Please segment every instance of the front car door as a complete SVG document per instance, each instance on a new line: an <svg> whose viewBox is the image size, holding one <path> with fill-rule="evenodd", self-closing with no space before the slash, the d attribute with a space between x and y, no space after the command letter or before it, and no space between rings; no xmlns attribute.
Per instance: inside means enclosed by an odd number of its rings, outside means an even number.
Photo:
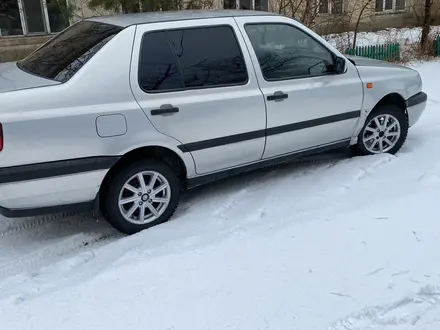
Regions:
<svg viewBox="0 0 440 330"><path fill-rule="evenodd" d="M327 70L327 65L332 64L334 60L332 53L339 54L335 48L324 46L323 39L293 19L275 16L265 17L240 17L236 18L251 54L255 66L260 87L265 97L267 109L267 140L264 159L288 153L335 144L345 141L351 137L358 121L363 100L363 87L356 68L350 62L346 63L347 71L340 75Z"/></svg>
<svg viewBox="0 0 440 330"><path fill-rule="evenodd" d="M141 25L137 27L133 52L131 75L131 86L135 97L148 118L158 131L179 141L182 152L190 152L194 159L197 173L203 174L257 161L262 158L265 144L266 112L264 98L259 88L250 57L235 21L231 18L220 18L216 19L192 20Z"/></svg>

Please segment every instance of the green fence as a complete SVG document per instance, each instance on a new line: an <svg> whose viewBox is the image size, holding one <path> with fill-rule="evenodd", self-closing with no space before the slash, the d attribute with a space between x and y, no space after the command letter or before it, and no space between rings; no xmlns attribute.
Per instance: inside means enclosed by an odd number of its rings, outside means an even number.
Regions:
<svg viewBox="0 0 440 330"><path fill-rule="evenodd" d="M393 43L391 44L386 44L370 46L359 46L354 48L350 48L346 49L345 53L349 55L353 55L365 57L379 60L392 61L398 61L400 58L400 45L397 43Z"/></svg>
<svg viewBox="0 0 440 330"><path fill-rule="evenodd" d="M434 41L434 52L435 56L440 56L440 34Z"/></svg>

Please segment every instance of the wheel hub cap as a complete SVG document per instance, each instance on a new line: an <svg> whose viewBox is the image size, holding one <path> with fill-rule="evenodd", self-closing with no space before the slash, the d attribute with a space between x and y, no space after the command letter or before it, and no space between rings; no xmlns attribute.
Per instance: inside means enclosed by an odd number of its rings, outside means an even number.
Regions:
<svg viewBox="0 0 440 330"><path fill-rule="evenodd" d="M149 197L149 195L148 194L144 194L143 196L142 194L141 200L144 202L148 201Z"/></svg>

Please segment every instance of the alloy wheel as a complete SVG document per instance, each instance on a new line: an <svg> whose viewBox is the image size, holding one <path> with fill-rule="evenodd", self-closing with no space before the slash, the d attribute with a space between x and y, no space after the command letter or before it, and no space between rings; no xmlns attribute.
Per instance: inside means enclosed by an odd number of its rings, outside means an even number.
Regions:
<svg viewBox="0 0 440 330"><path fill-rule="evenodd" d="M401 133L401 129L399 121L393 115L387 114L381 114L374 117L369 121L364 130L362 138L365 148L370 152L374 154L385 153L392 149L398 143Z"/></svg>
<svg viewBox="0 0 440 330"><path fill-rule="evenodd" d="M134 224L143 225L154 221L160 217L165 211L170 202L171 196L171 191L170 184L163 175L154 171L143 171L134 175L127 180L120 191L118 201L120 211L123 217L128 221Z"/></svg>

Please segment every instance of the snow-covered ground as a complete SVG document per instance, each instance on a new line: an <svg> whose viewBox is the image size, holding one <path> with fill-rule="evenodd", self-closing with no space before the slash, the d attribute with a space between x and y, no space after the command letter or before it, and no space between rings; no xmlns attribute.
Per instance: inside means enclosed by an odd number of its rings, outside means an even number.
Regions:
<svg viewBox="0 0 440 330"><path fill-rule="evenodd" d="M240 330L274 329L279 330L373 330L440 330L440 95L438 91L439 61L415 65L424 79L424 90L430 95L427 111L411 130L406 144L398 154L349 158L345 151L333 152L296 163L244 175L200 188L186 194L177 214L170 222L130 237L119 235L102 220L97 221L88 215L38 218L22 220L0 220L0 329L15 330L37 329L46 330L100 329L203 330L235 329Z"/></svg>
<svg viewBox="0 0 440 330"><path fill-rule="evenodd" d="M409 28L390 28L374 32L359 32L357 35L357 39L356 46L364 46L394 42L398 42L404 45L410 43L414 43L420 40L421 31L421 27L413 27ZM338 34L331 34L324 37L334 45L337 45L337 41L344 42L348 40L353 41L354 35L354 31ZM430 35L434 37L440 33L440 26L432 26L431 28Z"/></svg>
<svg viewBox="0 0 440 330"><path fill-rule="evenodd" d="M358 32L356 39L356 46L380 45L385 44L396 43L400 43L400 57L403 62L412 62L418 51L418 47L421 37L421 27L413 27L411 28L390 28L374 32ZM354 31L337 34L332 34L324 36L325 39L338 49L344 52L348 48L352 48L354 37ZM430 33L430 43L440 34L440 26L432 26Z"/></svg>

